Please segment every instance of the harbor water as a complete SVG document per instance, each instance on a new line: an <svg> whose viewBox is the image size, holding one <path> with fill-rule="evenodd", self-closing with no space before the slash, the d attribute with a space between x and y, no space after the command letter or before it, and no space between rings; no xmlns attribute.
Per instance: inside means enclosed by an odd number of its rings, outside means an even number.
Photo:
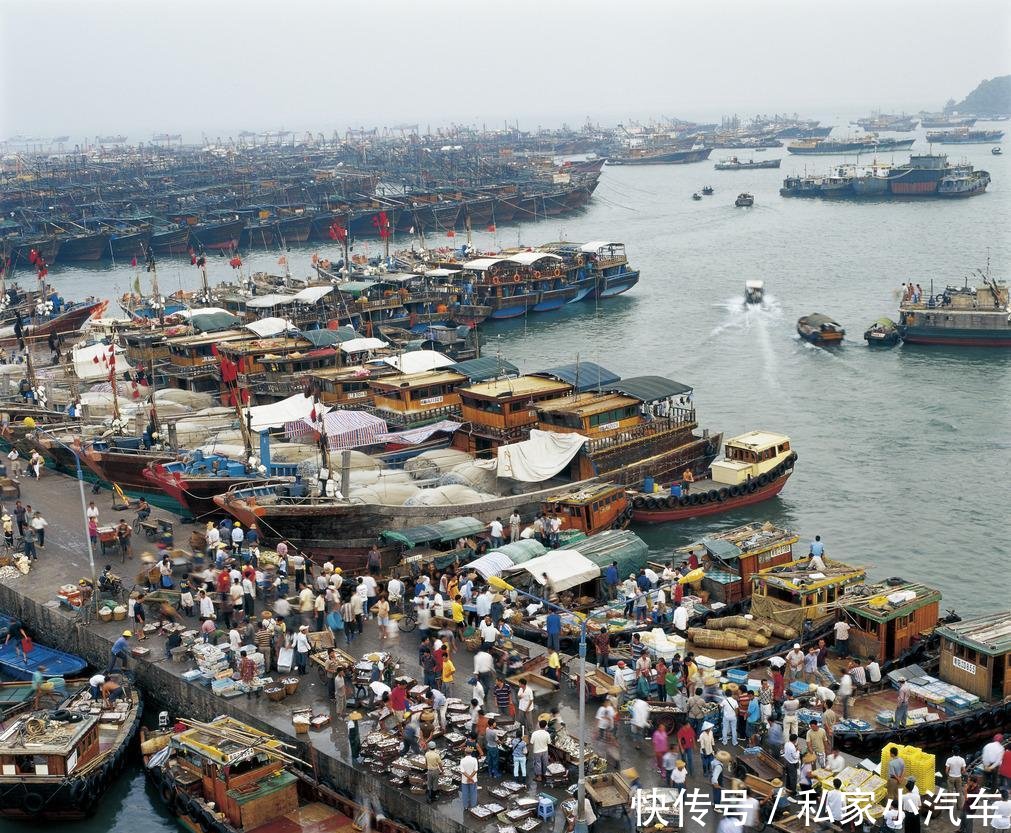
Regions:
<svg viewBox="0 0 1011 833"><path fill-rule="evenodd" d="M638 529L657 557L709 530L765 519L798 531L804 543L820 533L830 557L867 566L872 577L900 576L940 587L945 606L970 615L1007 607L1008 589L1004 534L1011 453L1011 358L1010 351L931 347L867 348L862 331L881 315L896 318L900 285L910 280L935 294L991 264L994 275L1006 279L1011 255L1011 172L1007 156L991 156L988 144L945 148L953 162L964 158L992 174L989 192L973 199L865 203L781 198L777 191L787 174L820 171L847 159L791 157L783 148L763 152L715 151L708 163L678 166L606 168L591 205L575 216L474 234L474 244L483 249L566 240L616 240L626 243L630 261L643 275L629 294L603 302L481 327L485 356L497 352L526 371L576 361L594 361L624 376L659 373L694 386L700 425L730 436L758 427L788 434L799 457L796 471L779 498L730 516ZM98 818L62 828L70 831L160 831L174 828L135 769L109 795ZM129 266L59 267L51 270L50 281L70 299L92 294L115 298L132 287L137 270ZM844 345L830 351L801 342L794 329L799 315L822 311L846 326ZM159 263L161 289L195 288L200 276L184 257ZM785 157L780 170L716 172L711 163L734 154L743 159ZM307 274L312 252L338 260L338 246L294 248L286 254L293 274ZM244 252L244 269L278 271L279 251ZM761 308L745 308L742 293L747 279L764 280L767 298ZM213 257L209 274L211 282L236 278L226 258ZM744 190L755 195L754 208L734 208L734 198ZM465 236L427 239L429 246L459 245ZM359 242L356 252L380 254L378 241ZM690 197L707 184L716 191L699 202ZM20 833L30 827L7 822L6 829ZM908 152L885 155L900 164ZM915 151L925 151L921 130Z"/></svg>

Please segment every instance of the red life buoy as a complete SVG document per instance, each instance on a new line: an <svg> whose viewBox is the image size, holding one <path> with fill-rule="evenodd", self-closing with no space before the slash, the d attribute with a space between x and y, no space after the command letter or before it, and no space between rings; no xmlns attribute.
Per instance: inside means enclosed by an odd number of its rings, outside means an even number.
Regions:
<svg viewBox="0 0 1011 833"><path fill-rule="evenodd" d="M539 271L535 271L533 275L535 279L539 279L542 277L542 273Z"/></svg>
<svg viewBox="0 0 1011 833"><path fill-rule="evenodd" d="M518 283L521 281L521 277L519 273L518 272L513 274L512 279L514 283Z"/></svg>
<svg viewBox="0 0 1011 833"><path fill-rule="evenodd" d="M554 275L556 276L560 276L561 274L561 270L560 266L555 266L554 271Z"/></svg>

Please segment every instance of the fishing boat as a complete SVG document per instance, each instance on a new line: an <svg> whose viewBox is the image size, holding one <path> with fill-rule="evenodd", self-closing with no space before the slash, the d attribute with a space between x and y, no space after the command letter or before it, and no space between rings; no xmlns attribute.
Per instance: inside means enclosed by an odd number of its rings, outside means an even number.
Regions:
<svg viewBox="0 0 1011 833"><path fill-rule="evenodd" d="M920 597L913 589L898 587L890 594L867 601L868 610L858 611L862 623L885 617L895 627L911 627L915 630L931 629L939 641L939 659L936 673L929 674L917 665L893 670L888 675L892 685L881 691L852 697L848 704L848 717L835 725L834 744L852 754L867 754L892 743L934 750L949 750L954 743L971 747L982 743L1011 723L1011 676L1007 672L1011 654L1011 610L933 626L935 622L921 613ZM905 726L896 725L897 689L903 679L910 689L910 701Z"/></svg>
<svg viewBox="0 0 1011 833"><path fill-rule="evenodd" d="M714 193L714 189L710 186L703 186L702 193L705 196L711 195Z"/></svg>
<svg viewBox="0 0 1011 833"><path fill-rule="evenodd" d="M753 206L755 200L752 194L744 192L744 193L739 194L735 201L735 207L749 207Z"/></svg>
<svg viewBox="0 0 1011 833"><path fill-rule="evenodd" d="M793 142L787 145L787 151L792 154L807 155L827 155L893 151L910 149L913 145L916 139L902 139L880 138L872 134L867 136L853 139L812 139Z"/></svg>
<svg viewBox="0 0 1011 833"><path fill-rule="evenodd" d="M21 643L12 639L4 645L0 645L0 672L12 680L31 680L35 671L44 666L44 677L60 677L69 678L79 676L87 666L87 662L81 657L36 643L32 644L27 654L23 652Z"/></svg>
<svg viewBox="0 0 1011 833"><path fill-rule="evenodd" d="M896 323L890 319L886 318L880 318L873 323L864 333L864 338L867 342L869 346L875 346L888 347L895 346L900 341L898 327Z"/></svg>
<svg viewBox="0 0 1011 833"><path fill-rule="evenodd" d="M634 149L622 156L612 156L607 158L607 165L643 165L666 164L686 164L704 161L708 159L713 149L712 147L690 148L645 148Z"/></svg>
<svg viewBox="0 0 1011 833"><path fill-rule="evenodd" d="M698 193L694 191L691 198L696 201L700 201L702 200L702 196Z"/></svg>
<svg viewBox="0 0 1011 833"><path fill-rule="evenodd" d="M823 346L840 344L845 336L845 331L842 326L827 316L818 312L799 318L797 325L797 333L805 340L816 345Z"/></svg>
<svg viewBox="0 0 1011 833"><path fill-rule="evenodd" d="M928 142L943 144L988 144L1001 141L1004 135L1004 131L997 129L971 129L966 126L946 131L929 131L926 137Z"/></svg>
<svg viewBox="0 0 1011 833"><path fill-rule="evenodd" d="M359 805L320 783L314 776L304 770L305 765L289 744L229 717L219 717L207 724L182 720L183 730L146 737L142 744L146 774L169 811L192 833L273 833L334 833L345 830L371 830L381 833L407 833L408 828Z"/></svg>
<svg viewBox="0 0 1011 833"><path fill-rule="evenodd" d="M90 300L84 302L69 304L58 312L48 313L41 315L33 315L31 322L24 326L23 331L26 340L40 342L54 332L65 336L78 331L87 320L101 317L108 305L108 300ZM18 347L18 341L14 334L14 326L0 327L0 346L5 348Z"/></svg>
<svg viewBox="0 0 1011 833"><path fill-rule="evenodd" d="M727 440L724 445L724 459L712 462L707 471L689 481L679 474L678 481L666 490L637 492L632 497L632 520L637 523L656 523L675 522L732 511L767 500L779 494L792 474L798 455L792 450L789 437L764 431L753 431Z"/></svg>
<svg viewBox="0 0 1011 833"><path fill-rule="evenodd" d="M781 158L761 160L740 160L735 156L728 159L718 161L714 166L715 170L728 171L762 169L778 169L781 164Z"/></svg>
<svg viewBox="0 0 1011 833"><path fill-rule="evenodd" d="M745 304L758 305L762 304L764 297L764 282L760 280L747 280L745 286Z"/></svg>
<svg viewBox="0 0 1011 833"><path fill-rule="evenodd" d="M28 712L7 723L0 737L0 817L52 821L80 820L92 814L128 759L132 742L139 731L143 709L139 694L131 689L109 706L93 699L86 688L64 701L56 710Z"/></svg>

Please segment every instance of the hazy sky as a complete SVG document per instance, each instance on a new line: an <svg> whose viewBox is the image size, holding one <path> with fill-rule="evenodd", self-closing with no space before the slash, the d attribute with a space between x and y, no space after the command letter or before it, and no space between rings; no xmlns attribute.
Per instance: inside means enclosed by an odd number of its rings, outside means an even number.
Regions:
<svg viewBox="0 0 1011 833"><path fill-rule="evenodd" d="M879 108L910 111L940 107L949 97L962 98L982 79L1011 72L1011 3L1003 0L884 0L731 2L727 0L611 0L313 0L0 0L1 136L125 132L137 141L161 131L230 136L243 129L324 129L404 123L501 125L507 118L525 128L582 122L588 114L604 123L663 115L702 119L776 111L829 116Z"/></svg>

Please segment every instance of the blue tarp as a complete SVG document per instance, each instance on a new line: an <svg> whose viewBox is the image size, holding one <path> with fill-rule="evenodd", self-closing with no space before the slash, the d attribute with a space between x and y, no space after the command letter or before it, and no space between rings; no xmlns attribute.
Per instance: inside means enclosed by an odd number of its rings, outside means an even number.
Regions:
<svg viewBox="0 0 1011 833"><path fill-rule="evenodd" d="M580 362L555 367L535 372L533 375L557 379L572 385L577 392L583 392L601 389L611 389L615 383L620 381L620 376L593 362Z"/></svg>

